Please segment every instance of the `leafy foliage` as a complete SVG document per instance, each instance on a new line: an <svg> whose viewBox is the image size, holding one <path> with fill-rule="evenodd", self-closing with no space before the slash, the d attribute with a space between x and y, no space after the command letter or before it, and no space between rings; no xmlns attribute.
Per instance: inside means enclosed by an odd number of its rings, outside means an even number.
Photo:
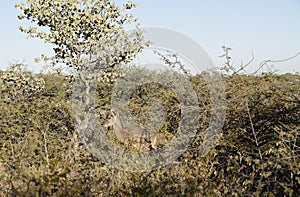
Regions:
<svg viewBox="0 0 300 197"><path fill-rule="evenodd" d="M28 99L32 96L37 94L43 90L44 88L45 82L42 78L36 77L29 72L24 72L25 66L24 64L13 64L8 71L2 74L0 79L0 83L1 91L5 93L6 94L1 94L1 98L6 99L2 96L7 96L7 99L13 100Z"/></svg>
<svg viewBox="0 0 300 197"><path fill-rule="evenodd" d="M72 87L67 77L60 75L37 75L31 74L32 78L27 78L29 84L36 79L43 79L45 83L44 88L37 94L32 95L29 99L20 101L10 97L1 97L0 108L3 113L0 123L0 159L1 165L0 180L1 195L76 196L96 196L103 195L122 196L126 195L147 196L177 195L232 196L296 196L300 195L299 146L300 115L299 88L299 76L290 74L282 75L267 74L260 76L248 76L244 75L224 76L228 104L226 122L216 146L203 157L198 157L198 152L209 121L209 114L211 109L208 89L205 81L201 75L190 77L190 81L193 85L199 99L199 107L204 114L200 116L199 129L190 147L173 163L148 173L133 173L117 170L100 162L87 151L76 134L67 91ZM176 113L176 100L172 92L156 84L148 84L137 89L131 99L130 108L132 115L135 120L142 122L147 119L151 100L157 103L160 99L168 111L166 125L161 130L171 137L177 129L181 114ZM109 109L111 90L111 84L104 81L99 81L98 88L98 99L97 103L102 112L99 118L100 123L106 119ZM1 79L6 75L7 71L1 73ZM9 95L3 90L0 95ZM13 101L7 103L7 98ZM27 89L24 85L20 89Z"/></svg>
<svg viewBox="0 0 300 197"><path fill-rule="evenodd" d="M202 75L187 76L198 96L200 111L204 113L199 116L199 128L190 146L176 161L149 173L132 173L115 169L100 162L85 149L74 128L74 122L70 104L70 93L72 89L72 81L69 76L64 76L59 74L39 75L24 71L21 67L13 67L9 71L0 72L0 109L1 113L0 126L0 195L5 196L161 196L169 195L184 196L299 196L300 180L299 165L300 161L299 134L300 126L299 75L282 75L266 74L259 76L240 75L232 66L228 53L231 49L224 47L225 71L233 71L232 75L224 75L223 78L226 83L227 109L226 123L215 147L202 157L198 155L213 110L207 85ZM117 64L131 59L144 45L138 29L131 34L125 32L124 25L135 21L135 19L124 13L110 0L55 0L51 1L37 0L29 0L16 6L24 12L18 19L27 19L40 27L19 28L30 37L35 37L55 45L55 57L49 58L43 56L45 60L51 60L53 65L62 62L77 70L89 68L83 63L100 59L107 70L103 71L97 87L98 99L96 103L100 112L99 123L103 123L108 115L112 89L117 78L123 75L114 71ZM130 99L130 111L134 120L143 122L148 119L152 102L161 103L167 112L167 117L160 131L172 138L178 129L181 114L176 97L172 91L155 83L150 83L138 88ZM178 66L184 73L188 74L175 57L175 62L170 62L161 56L165 63ZM131 9L135 4L124 4L124 9Z"/></svg>
<svg viewBox="0 0 300 197"><path fill-rule="evenodd" d="M126 31L125 27L131 25L136 22L136 19L126 11L135 7L135 3L127 2L122 10L111 0L49 0L51 1L37 0L31 1L27 0L26 3L17 4L16 7L24 12L17 17L21 20L26 19L37 25L35 26L26 28L21 26L19 29L30 37L34 38L38 38L42 40L46 43L50 43L54 45L55 56L51 58L42 55L42 59L47 62L50 61L53 66L60 62L64 63L77 70L91 66L85 65L83 59L87 59L91 62L100 60L103 67L113 67L119 63L129 61L142 49L144 44L140 31L137 27L131 33Z"/></svg>

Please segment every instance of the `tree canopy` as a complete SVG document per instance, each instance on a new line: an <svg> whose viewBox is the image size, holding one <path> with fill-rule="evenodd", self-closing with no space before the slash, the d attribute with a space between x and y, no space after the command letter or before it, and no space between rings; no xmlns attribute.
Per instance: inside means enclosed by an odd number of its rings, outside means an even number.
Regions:
<svg viewBox="0 0 300 197"><path fill-rule="evenodd" d="M127 11L136 7L136 4L129 2L123 4L122 9L111 0L27 0L15 6L24 12L17 17L21 20L26 19L35 25L27 27L20 26L19 29L30 37L42 39L45 43L49 43L54 45L53 49L55 54L54 57L40 56L44 61L49 62L54 66L58 63L64 63L70 67L77 70L83 67L82 59L84 58L100 60L105 67L112 67L121 62L128 62L141 50L146 42L143 42L142 32L138 29L137 19ZM133 31L128 32L126 28L134 27Z"/></svg>

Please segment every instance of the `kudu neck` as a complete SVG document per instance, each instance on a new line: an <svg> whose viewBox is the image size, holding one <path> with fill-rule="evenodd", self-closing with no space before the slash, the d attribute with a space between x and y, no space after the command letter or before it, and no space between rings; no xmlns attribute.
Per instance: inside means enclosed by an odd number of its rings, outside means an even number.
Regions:
<svg viewBox="0 0 300 197"><path fill-rule="evenodd" d="M123 129L124 128L120 118L118 115L114 117L115 122L115 126L120 129Z"/></svg>

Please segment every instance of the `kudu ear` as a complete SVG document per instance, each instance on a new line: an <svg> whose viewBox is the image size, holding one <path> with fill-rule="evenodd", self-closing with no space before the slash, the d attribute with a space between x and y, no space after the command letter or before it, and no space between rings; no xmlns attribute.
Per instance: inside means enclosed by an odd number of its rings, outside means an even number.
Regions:
<svg viewBox="0 0 300 197"><path fill-rule="evenodd" d="M115 117L116 115L116 111L113 109L111 109L111 116Z"/></svg>

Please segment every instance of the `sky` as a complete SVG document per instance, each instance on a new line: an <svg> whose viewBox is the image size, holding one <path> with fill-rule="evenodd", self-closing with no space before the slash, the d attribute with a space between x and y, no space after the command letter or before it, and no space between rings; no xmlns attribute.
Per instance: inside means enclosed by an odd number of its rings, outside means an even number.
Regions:
<svg viewBox="0 0 300 197"><path fill-rule="evenodd" d="M260 62L264 60L279 60L288 58L300 52L300 0L247 0L243 1L239 0L188 0L184 1L174 0L136 0L137 6L133 13L139 20L141 27L159 27L171 29L182 33L195 41L208 53L210 57L217 66L222 66L225 60L219 57L223 52L221 47L224 45L233 48L231 53L233 64L238 67L243 61L244 64L248 62L254 53L254 60L251 65L247 68L249 72L256 70ZM22 0L8 0L0 2L0 18L1 34L0 41L1 45L0 50L0 69L6 69L10 62L24 62L28 64L30 69L37 70L41 69L41 65L33 64L33 59L41 54L51 54L52 50L50 46L37 39L27 39L25 34L18 30L18 26L29 24L22 21L18 21L17 16L20 12L14 7L15 3ZM276 64L274 68L279 70L281 73L292 72L290 73L300 72L300 55L291 60Z"/></svg>

